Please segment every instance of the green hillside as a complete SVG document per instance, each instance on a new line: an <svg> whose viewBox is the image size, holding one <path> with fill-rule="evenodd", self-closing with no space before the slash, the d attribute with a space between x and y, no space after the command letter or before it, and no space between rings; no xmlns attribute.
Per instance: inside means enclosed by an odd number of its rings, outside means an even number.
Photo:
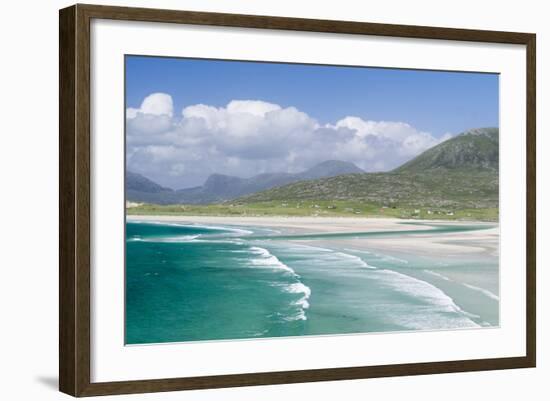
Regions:
<svg viewBox="0 0 550 401"><path fill-rule="evenodd" d="M483 214L488 219L496 219L499 201L498 158L499 141L498 128L483 128L464 132L430 149L391 172L342 175L336 177L299 182L246 196L232 202L239 204L258 204L274 202L313 202L317 204L327 201L338 202L356 202L381 208L405 210L407 215L421 214L427 212L456 216L462 210L486 210Z"/></svg>
<svg viewBox="0 0 550 401"><path fill-rule="evenodd" d="M410 161L397 168L394 172L422 172L428 170L438 169L455 170L490 170L498 173L499 161L499 132L498 128L480 128L467 131L435 146L429 149Z"/></svg>
<svg viewBox="0 0 550 401"><path fill-rule="evenodd" d="M337 216L347 216L354 215L388 217L485 220L498 221L499 191L498 167L499 163L499 137L497 128L483 128L464 132L430 149L391 172L345 174L327 178L304 180L258 192L218 204L206 205L186 205L166 206L144 205L128 213L163 214L236 215Z"/></svg>
<svg viewBox="0 0 550 401"><path fill-rule="evenodd" d="M453 209L445 208L394 206L389 207L357 200L335 201L310 200L291 202L272 201L244 203L231 203L200 205L163 205L145 204L127 209L128 215L217 216L263 216L318 217L390 217L412 219L463 220L498 221L498 208L475 208Z"/></svg>
<svg viewBox="0 0 550 401"><path fill-rule="evenodd" d="M486 171L470 171L428 171L420 173L409 172L393 173L371 173L346 175L325 179L304 181L265 191L237 199L233 203L253 203L270 201L341 200L359 200L384 206L408 206L450 208L481 208L498 207L498 176L492 172Z"/></svg>

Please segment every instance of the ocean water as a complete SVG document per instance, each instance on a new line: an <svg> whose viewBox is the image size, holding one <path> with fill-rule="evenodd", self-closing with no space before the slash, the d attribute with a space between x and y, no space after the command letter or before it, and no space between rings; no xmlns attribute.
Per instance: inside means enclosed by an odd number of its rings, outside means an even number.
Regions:
<svg viewBox="0 0 550 401"><path fill-rule="evenodd" d="M254 227L208 226L174 223L159 223L128 221L126 225L126 344L136 344L291 336L343 334L375 332L477 328L499 325L498 259L483 257L457 261L420 258L412 254L391 255L374 250L346 248L341 239L413 235L429 233L479 230L487 227L478 225L462 226L454 225L426 226L425 230L340 234L284 235L268 230Z"/></svg>

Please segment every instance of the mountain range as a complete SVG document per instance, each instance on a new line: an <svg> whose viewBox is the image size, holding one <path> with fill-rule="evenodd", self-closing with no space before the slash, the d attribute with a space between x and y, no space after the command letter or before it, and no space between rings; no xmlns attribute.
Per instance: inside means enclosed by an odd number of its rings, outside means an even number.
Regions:
<svg viewBox="0 0 550 401"><path fill-rule="evenodd" d="M249 178L242 178L220 174L211 174L202 186L177 190L166 188L139 174L128 171L126 175L126 196L129 201L153 203L158 204L205 204L221 202L243 196L296 182L356 173L364 173L364 171L352 163L334 160L329 160L316 165L309 169L296 174L280 172L259 174Z"/></svg>
<svg viewBox="0 0 550 401"><path fill-rule="evenodd" d="M498 208L499 128L479 128L464 132L429 149L392 171L379 173L367 173L351 163L333 160L326 161L298 174L280 173L266 173L247 178L241 178L218 174L211 175L202 186L178 190L165 188L138 174L127 172L127 200L159 204L202 204L219 203L230 200L238 204L279 201L332 200L356 200L383 205L477 208Z"/></svg>
<svg viewBox="0 0 550 401"><path fill-rule="evenodd" d="M355 174L298 182L245 196L234 201L238 203L251 203L272 201L337 200L358 200L370 203L391 206L486 208L498 208L499 175L499 128L481 128L467 131L435 146L390 172Z"/></svg>

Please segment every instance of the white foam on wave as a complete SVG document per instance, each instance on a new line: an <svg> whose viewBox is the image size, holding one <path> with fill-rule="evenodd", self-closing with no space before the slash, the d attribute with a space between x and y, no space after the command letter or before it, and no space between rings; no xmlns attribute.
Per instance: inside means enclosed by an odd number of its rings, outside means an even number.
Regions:
<svg viewBox="0 0 550 401"><path fill-rule="evenodd" d="M238 234L248 235L253 234L253 231L248 230L240 228L225 226L213 226L207 225L193 224L191 225L187 225L187 227L191 227L208 229L212 230L227 231L232 232Z"/></svg>
<svg viewBox="0 0 550 401"><path fill-rule="evenodd" d="M283 285L281 289L285 292L295 294L302 294L302 296L292 304L298 307L298 312L292 316L285 317L284 320L288 321L299 320L308 320L305 311L310 306L308 301L311 294L311 289L303 283L299 281L300 276L291 268L280 261L276 256L271 254L267 249L255 246L249 248L249 251L258 257L250 260L250 263L255 266L271 268L284 271L287 274L291 275L295 282Z"/></svg>
<svg viewBox="0 0 550 401"><path fill-rule="evenodd" d="M376 255L379 256L384 260L393 261L400 263L406 264L410 263L407 260L399 258L389 255Z"/></svg>
<svg viewBox="0 0 550 401"><path fill-rule="evenodd" d="M452 281L451 279L437 272L430 270L424 270L424 272L436 277L437 277L446 281Z"/></svg>
<svg viewBox="0 0 550 401"><path fill-rule="evenodd" d="M499 301L500 299L501 298L497 295L488 290L475 286L466 283L462 283L464 286L471 289L482 293L488 297L494 300Z"/></svg>
<svg viewBox="0 0 550 401"><path fill-rule="evenodd" d="M134 236L133 236L129 238L127 238L127 242L139 242L144 241L142 237L136 235Z"/></svg>
<svg viewBox="0 0 550 401"><path fill-rule="evenodd" d="M299 309L299 310L295 315L283 318L286 321L307 320L307 317L304 309Z"/></svg>
<svg viewBox="0 0 550 401"><path fill-rule="evenodd" d="M309 254L314 254L320 265L326 265L335 264L345 266L356 266L372 270L372 278L380 280L380 285L385 285L394 290L412 297L418 301L411 305L407 303L388 305L393 310L388 310L388 316L397 323L409 329L416 330L441 329L474 328L483 325L478 315L465 311L455 304L454 300L439 288L425 281L388 269L372 266L360 257L352 253L360 253L369 254L383 260L389 260L408 265L408 261L387 255L381 255L371 252L345 248L343 252L331 249L292 244L292 248L303 252L306 258ZM305 310L310 306L308 300L311 290L299 282L284 287L285 292L298 293L304 294L295 304L300 306L299 312L294 316L283 318L287 320L306 320ZM250 251L265 259L261 264L278 261L278 259L272 260L271 255L265 248L253 247ZM425 273L438 275L444 280L449 279L431 270Z"/></svg>
<svg viewBox="0 0 550 401"><path fill-rule="evenodd" d="M300 294L304 295L298 300L293 303L299 306L304 309L306 309L310 307L308 300L311 294L311 289L302 283L301 282L297 282L284 287L284 291L289 293Z"/></svg>
<svg viewBox="0 0 550 401"><path fill-rule="evenodd" d="M364 260L357 256L341 252L335 252L334 254L339 256L340 257L348 259L353 261L359 264L360 267L371 269L376 269L375 267L370 265L364 261Z"/></svg>
<svg viewBox="0 0 550 401"><path fill-rule="evenodd" d="M286 250L290 249L293 255L298 255L308 257L310 261L315 261L325 265L331 265L336 264L341 268L342 262L347 266L371 269L377 269L377 268L369 264L359 256L331 249L314 246L298 244L292 244L292 245L284 249ZM349 249L343 249L346 251L355 252L355 250ZM313 253L314 257L310 257ZM366 251L363 253L370 253ZM297 249L300 252L296 252Z"/></svg>
<svg viewBox="0 0 550 401"><path fill-rule="evenodd" d="M292 269L280 261L277 257L273 255L266 249L254 246L250 248L250 252L261 257L257 258L250 259L251 264L257 266L261 266L270 268L283 270L293 275L297 276L293 269Z"/></svg>
<svg viewBox="0 0 550 401"><path fill-rule="evenodd" d="M187 235L171 237L148 237L144 238L139 236L134 236L126 240L129 242L141 242L164 243L176 243L193 242L198 241L197 239L202 235L198 234L196 235Z"/></svg>
<svg viewBox="0 0 550 401"><path fill-rule="evenodd" d="M480 292L486 296L494 300L499 301L500 297L497 295L486 289L465 283L459 283L466 287L472 290ZM423 271L427 273L440 278L447 281L455 282L457 282L439 273L429 270L425 270Z"/></svg>
<svg viewBox="0 0 550 401"><path fill-rule="evenodd" d="M271 256L270 252L267 249L254 246L253 246L248 250L254 254L260 255L266 257Z"/></svg>
<svg viewBox="0 0 550 401"><path fill-rule="evenodd" d="M410 313L404 313L398 319L400 323L412 329L456 328L481 327L470 318L479 318L479 316L465 311L455 304L453 299L446 294L440 289L429 283L388 269L379 270L379 272L387 276L385 283L398 291L409 295L426 304L427 308L423 314L411 308ZM448 314L454 314L453 318ZM418 311L422 312L422 308Z"/></svg>
<svg viewBox="0 0 550 401"><path fill-rule="evenodd" d="M154 238L148 239L145 241L152 242L158 242L177 243L192 242L201 236L202 235L199 234L195 235L187 235L168 237Z"/></svg>
<svg viewBox="0 0 550 401"><path fill-rule="evenodd" d="M365 250L358 250L354 249L344 248L345 251L360 253L365 254L373 254L372 252Z"/></svg>
<svg viewBox="0 0 550 401"><path fill-rule="evenodd" d="M335 251L334 250L326 248L319 247L317 246L305 245L293 243L289 244L288 248L291 249L299 249L307 252L308 253L314 252L318 251L331 253Z"/></svg>
<svg viewBox="0 0 550 401"><path fill-rule="evenodd" d="M145 220L129 220L127 221L132 223L147 224L152 224L157 225L170 226L190 228L199 228L212 230L217 231L223 231L232 232L237 234L248 235L253 234L253 231L248 230L240 228L225 226L213 226L201 224L177 222Z"/></svg>
<svg viewBox="0 0 550 401"><path fill-rule="evenodd" d="M386 261L392 261L404 264L408 264L409 262L408 261L404 259L398 258L394 256L384 254L380 254L365 250L361 250L349 249L346 248L345 251L359 253L371 255Z"/></svg>
<svg viewBox="0 0 550 401"><path fill-rule="evenodd" d="M131 219L133 220L129 220L126 222L133 223L141 224L156 225L174 227L182 227L191 228L198 227L193 224L164 221L142 220L135 220Z"/></svg>

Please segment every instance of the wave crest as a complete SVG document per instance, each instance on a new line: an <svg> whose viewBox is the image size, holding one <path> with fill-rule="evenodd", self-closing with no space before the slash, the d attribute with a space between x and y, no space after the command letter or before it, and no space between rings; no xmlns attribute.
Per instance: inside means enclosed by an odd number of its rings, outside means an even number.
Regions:
<svg viewBox="0 0 550 401"><path fill-rule="evenodd" d="M300 320L307 320L305 310L309 308L309 298L311 295L311 289L300 281L300 276L291 268L279 260L276 256L271 254L267 249L255 246L254 246L249 249L251 253L258 256L250 260L250 263L255 266L271 268L275 270L280 270L285 272L285 274L291 275L294 282L282 285L282 290L287 293L294 294L301 294L302 296L297 300L292 302L293 305L298 307L298 311L295 315L283 318L287 321Z"/></svg>

